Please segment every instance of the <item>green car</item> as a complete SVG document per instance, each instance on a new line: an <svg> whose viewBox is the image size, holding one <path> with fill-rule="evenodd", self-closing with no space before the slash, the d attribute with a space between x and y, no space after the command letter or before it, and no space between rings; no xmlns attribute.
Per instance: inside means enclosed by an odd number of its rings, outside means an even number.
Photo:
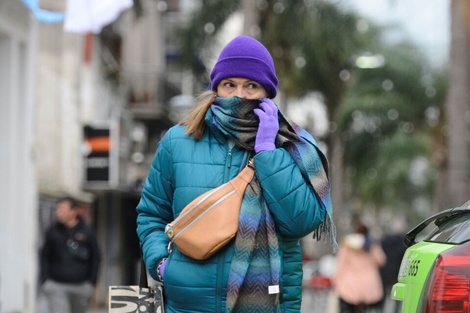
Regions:
<svg viewBox="0 0 470 313"><path fill-rule="evenodd" d="M455 313L470 312L470 201L459 207L443 211L427 219L406 234L404 241L408 247L403 257L398 276L398 281L393 287L391 294L392 299L401 301L401 313L431 313L442 312Z"/></svg>

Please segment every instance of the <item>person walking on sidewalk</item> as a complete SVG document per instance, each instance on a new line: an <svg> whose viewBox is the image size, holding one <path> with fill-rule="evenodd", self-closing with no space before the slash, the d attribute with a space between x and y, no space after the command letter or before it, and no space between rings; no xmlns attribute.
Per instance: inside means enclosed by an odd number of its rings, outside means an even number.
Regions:
<svg viewBox="0 0 470 313"><path fill-rule="evenodd" d="M354 233L346 235L340 244L337 256L336 271L334 277L334 287L339 299L339 303L340 313L350 313L381 312L383 296L383 289L379 269L386 263L386 257L379 243L374 242L370 236L368 227L361 223L357 223Z"/></svg>
<svg viewBox="0 0 470 313"><path fill-rule="evenodd" d="M40 261L42 286L51 313L86 313L96 284L100 260L100 254L95 234L90 226L85 223L78 213L78 202L69 196L58 200L56 207L56 214L57 222L50 227L46 233L44 244L42 248Z"/></svg>
<svg viewBox="0 0 470 313"><path fill-rule="evenodd" d="M301 128L287 121L273 100L277 93L278 80L271 55L259 41L246 35L235 38L224 47L211 73L211 90L200 95L200 102L183 122L169 129L159 144L138 204L137 230L147 268L152 277L163 282L166 313L203 312L271 312L300 313L302 287L302 253L299 239L316 230L320 236L334 233L331 218L330 188L327 161L311 135ZM165 226L178 216L183 208L202 193L219 186L236 176L253 156L256 173L255 179L250 182L241 207L237 233L234 239L208 259L196 260L185 255L175 246L170 254L167 248L169 240L164 233Z"/></svg>

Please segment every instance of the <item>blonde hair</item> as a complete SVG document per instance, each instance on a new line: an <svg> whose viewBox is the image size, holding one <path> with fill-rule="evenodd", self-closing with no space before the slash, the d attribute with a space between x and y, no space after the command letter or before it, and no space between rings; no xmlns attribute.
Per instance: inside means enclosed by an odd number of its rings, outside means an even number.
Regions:
<svg viewBox="0 0 470 313"><path fill-rule="evenodd" d="M186 119L181 122L180 121L180 125L186 126L186 135L192 135L197 140L201 139L204 133L205 129L205 121L204 121L207 110L214 101L217 96L213 91L205 91L198 96L198 102L196 106L189 114Z"/></svg>

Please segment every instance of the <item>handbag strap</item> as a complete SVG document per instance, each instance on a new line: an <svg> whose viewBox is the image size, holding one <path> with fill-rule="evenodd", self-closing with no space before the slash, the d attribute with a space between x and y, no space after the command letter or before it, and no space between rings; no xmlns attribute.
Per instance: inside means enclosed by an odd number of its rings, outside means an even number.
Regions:
<svg viewBox="0 0 470 313"><path fill-rule="evenodd" d="M147 273L145 263L142 257L141 259L141 267L140 274L139 287L142 288L146 288L150 287L148 285Z"/></svg>

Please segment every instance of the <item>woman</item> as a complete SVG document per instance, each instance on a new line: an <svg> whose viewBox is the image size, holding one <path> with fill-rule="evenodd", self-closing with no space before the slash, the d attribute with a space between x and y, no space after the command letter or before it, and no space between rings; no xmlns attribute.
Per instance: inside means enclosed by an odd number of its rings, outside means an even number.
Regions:
<svg viewBox="0 0 470 313"><path fill-rule="evenodd" d="M211 90L200 97L200 102L185 121L169 130L159 144L138 205L137 229L145 261L150 274L157 280L163 281L166 312L300 312L302 271L302 255L299 240L316 229L320 238L320 232L332 232L327 162L311 136L303 130L288 123L272 100L276 95L278 82L272 57L263 45L251 37L241 36L232 40L222 51L211 73ZM189 202L201 194L230 180L244 167L253 155L257 175L250 185L258 198L255 206L242 205L236 238L208 259L200 261L189 258L174 247L170 254L167 250L169 240L164 233L165 225L171 222Z"/></svg>
<svg viewBox="0 0 470 313"><path fill-rule="evenodd" d="M345 236L340 245L337 257L337 267L334 281L336 292L339 298L340 313L349 313L380 312L381 310L383 295L383 289L380 274L380 268L386 263L386 257L380 245L372 241L367 227L360 222L355 228L355 232Z"/></svg>

